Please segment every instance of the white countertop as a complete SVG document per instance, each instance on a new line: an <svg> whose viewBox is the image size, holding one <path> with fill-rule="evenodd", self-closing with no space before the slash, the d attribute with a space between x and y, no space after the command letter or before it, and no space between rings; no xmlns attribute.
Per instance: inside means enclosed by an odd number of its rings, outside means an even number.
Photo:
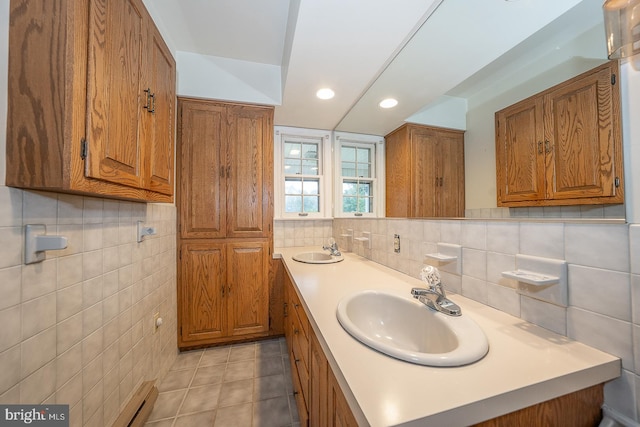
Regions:
<svg viewBox="0 0 640 427"><path fill-rule="evenodd" d="M295 283L312 326L342 387L356 417L361 424L373 426L462 426L484 421L547 400L617 378L621 374L620 359L459 295L447 295L461 307L463 315L472 317L483 329L489 341L490 350L482 360L467 366L448 368L436 368L417 365L392 358L369 348L352 337L341 327L336 317L336 306L343 296L359 290L372 289L406 290L408 296L412 287L422 285L421 281L351 253L346 254L343 262L322 265L306 264L292 260L292 255L306 251L319 251L317 247L276 248Z"/></svg>

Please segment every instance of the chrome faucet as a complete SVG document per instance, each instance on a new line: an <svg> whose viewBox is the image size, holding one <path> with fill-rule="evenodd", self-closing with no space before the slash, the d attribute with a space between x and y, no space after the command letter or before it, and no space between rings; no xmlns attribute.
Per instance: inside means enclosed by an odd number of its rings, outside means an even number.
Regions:
<svg viewBox="0 0 640 427"><path fill-rule="evenodd" d="M341 253L338 248L337 242L332 238L330 239L329 240L329 245L323 245L323 250L328 250L332 256L341 256Z"/></svg>
<svg viewBox="0 0 640 427"><path fill-rule="evenodd" d="M427 266L422 269L420 276L423 281L427 284L427 288L414 287L411 291L412 296L429 307L435 310L451 316L461 316L461 310L459 306L447 298L444 288L442 286L438 270L432 266Z"/></svg>

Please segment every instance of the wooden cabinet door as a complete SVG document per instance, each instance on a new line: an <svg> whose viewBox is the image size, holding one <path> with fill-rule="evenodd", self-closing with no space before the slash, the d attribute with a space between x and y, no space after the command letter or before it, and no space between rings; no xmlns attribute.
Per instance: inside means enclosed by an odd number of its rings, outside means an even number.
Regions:
<svg viewBox="0 0 640 427"><path fill-rule="evenodd" d="M221 238L226 236L226 142L227 136L226 107L220 104L187 100L180 100L179 105L178 155L179 193L179 230L181 238Z"/></svg>
<svg viewBox="0 0 640 427"><path fill-rule="evenodd" d="M329 369L328 376L328 414L329 418L328 422L328 426L333 427L357 427L358 425L351 411L333 372Z"/></svg>
<svg viewBox="0 0 640 427"><path fill-rule="evenodd" d="M616 192L615 177L622 172L615 169L616 156L614 143L615 127L612 110L614 106L612 94L613 88L611 67L605 67L596 72L571 81L544 95L546 159L547 199L571 199L614 196Z"/></svg>
<svg viewBox="0 0 640 427"><path fill-rule="evenodd" d="M175 61L154 24L150 26L150 34L149 38L150 46L150 89L152 93L150 97L151 107L143 113L147 122L145 128L148 132L144 142L147 148L146 162L147 161L145 182L148 189L165 194L173 194L174 188L174 155L174 145L175 87Z"/></svg>
<svg viewBox="0 0 640 427"><path fill-rule="evenodd" d="M233 105L228 108L229 120L228 147L228 166L226 174L228 182L227 205L227 237L268 237L270 233L272 204L273 170L272 164L273 154L273 109L269 107L263 107Z"/></svg>
<svg viewBox="0 0 640 427"><path fill-rule="evenodd" d="M88 150L85 174L90 177L138 188L143 187L142 164L143 152L139 125L143 112L144 88L142 83L148 79L142 74L148 69L146 62L147 42L149 18L141 0L125 0L121 1L91 0L89 18L89 52L87 85L88 95L87 134Z"/></svg>
<svg viewBox="0 0 640 427"><path fill-rule="evenodd" d="M410 131L411 149L411 155L412 159L410 172L412 176L411 191L411 204L410 217L431 217L435 216L435 189L439 179L436 167L437 145L437 139L432 131L428 129L415 128Z"/></svg>
<svg viewBox="0 0 640 427"><path fill-rule="evenodd" d="M406 126L398 129L385 137L385 172L386 188L385 195L386 217L410 217L411 213L410 209L411 203L411 146L408 139L408 130Z"/></svg>
<svg viewBox="0 0 640 427"><path fill-rule="evenodd" d="M224 336L226 327L225 323L224 306L226 287L225 279L226 257L224 244L208 243L183 243L180 248L179 275L178 290L180 313L180 341L184 343L217 339Z"/></svg>
<svg viewBox="0 0 640 427"><path fill-rule="evenodd" d="M227 293L227 311L229 330L227 335L232 336L269 332L269 321L268 250L269 244L265 241L258 242L236 242L227 244L227 266L226 271Z"/></svg>
<svg viewBox="0 0 640 427"><path fill-rule="evenodd" d="M545 162L544 155L544 132L542 98L530 98L501 111L496 114L496 159L498 207L503 202L534 200L544 199L545 190L544 173Z"/></svg>
<svg viewBox="0 0 640 427"><path fill-rule="evenodd" d="M309 420L309 426L325 427L328 425L327 406L327 398L328 394L327 381L327 377L328 363L316 336L311 329L310 334L310 364L309 368L310 386L308 406Z"/></svg>
<svg viewBox="0 0 640 427"><path fill-rule="evenodd" d="M464 134L461 132L445 131L440 131L434 141L434 146L435 152L434 156L437 181L435 186L434 209L434 216L439 217L464 217L465 198L464 187Z"/></svg>

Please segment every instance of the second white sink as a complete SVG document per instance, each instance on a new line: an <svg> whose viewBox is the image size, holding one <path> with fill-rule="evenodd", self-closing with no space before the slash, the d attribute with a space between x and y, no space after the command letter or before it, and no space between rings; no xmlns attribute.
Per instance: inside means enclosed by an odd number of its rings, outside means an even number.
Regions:
<svg viewBox="0 0 640 427"><path fill-rule="evenodd" d="M339 262L343 260L343 256L333 256L328 253L324 252L317 252L303 252L292 256L293 260L305 263L318 264L326 264Z"/></svg>
<svg viewBox="0 0 640 427"><path fill-rule="evenodd" d="M347 332L363 343L387 355L413 363L432 366L459 366L476 362L485 356L489 348L487 338L477 323L463 313L461 317L453 317L436 312L410 296L395 292L368 290L349 295L340 302L337 308L337 316L340 323Z"/></svg>

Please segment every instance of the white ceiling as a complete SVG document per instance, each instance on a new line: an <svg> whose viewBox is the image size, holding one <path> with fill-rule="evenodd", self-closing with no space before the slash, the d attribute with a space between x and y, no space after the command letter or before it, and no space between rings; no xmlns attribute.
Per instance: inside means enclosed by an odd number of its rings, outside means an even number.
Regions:
<svg viewBox="0 0 640 427"><path fill-rule="evenodd" d="M145 2L174 50L281 66L282 80L282 105L276 106L275 123L279 125L340 130L384 135L424 107L463 83L532 35L578 3L588 3L593 15L600 17L601 0L485 0L481 1L455 0L233 0L150 0ZM376 104L387 95L399 98L399 106L391 110L382 110ZM315 92L326 85L337 93L332 100L322 101L315 98ZM582 31L594 25L589 19L583 26L581 17L575 31ZM467 84L463 93L473 92Z"/></svg>

